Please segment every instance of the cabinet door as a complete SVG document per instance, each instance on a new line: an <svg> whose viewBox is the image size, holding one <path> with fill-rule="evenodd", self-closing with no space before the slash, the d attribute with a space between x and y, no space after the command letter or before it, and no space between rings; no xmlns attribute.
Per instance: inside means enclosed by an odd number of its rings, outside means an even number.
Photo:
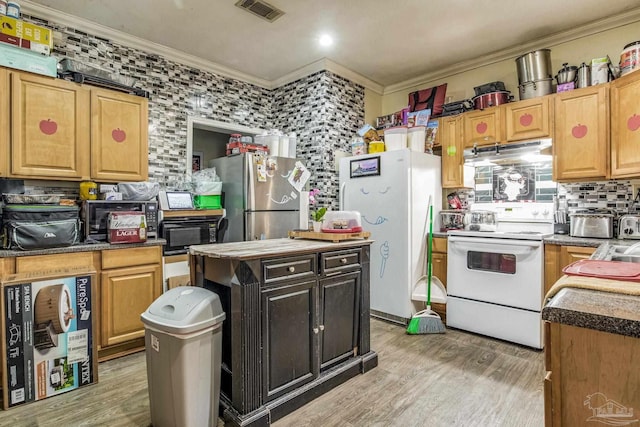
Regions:
<svg viewBox="0 0 640 427"><path fill-rule="evenodd" d="M560 253L560 275L562 275L562 269L568 265L576 261L589 258L595 252L596 248L592 247L566 246L561 246Z"/></svg>
<svg viewBox="0 0 640 427"><path fill-rule="evenodd" d="M38 178L73 179L89 179L89 140L90 136L89 91L80 85L59 79L37 76L27 73L11 72L11 175Z"/></svg>
<svg viewBox="0 0 640 427"><path fill-rule="evenodd" d="M317 303L317 282L313 280L275 287L263 289L261 293L262 325L262 345L263 401L270 401L314 379L318 373L318 363L317 350L318 346Z"/></svg>
<svg viewBox="0 0 640 427"><path fill-rule="evenodd" d="M9 173L9 158L8 154L10 150L10 130L9 126L10 116L10 97L9 74L7 70L3 68L0 68L0 177L6 177Z"/></svg>
<svg viewBox="0 0 640 427"><path fill-rule="evenodd" d="M532 99L504 104L505 118L506 141L516 141L537 138L549 138L551 133L550 104L551 96L545 96Z"/></svg>
<svg viewBox="0 0 640 427"><path fill-rule="evenodd" d="M485 110L480 110L464 113L464 147L469 148L474 146L474 144L481 145L491 144L502 141L502 119L503 109L500 105L499 107L492 107Z"/></svg>
<svg viewBox="0 0 640 427"><path fill-rule="evenodd" d="M442 155L442 188L458 188L463 186L463 163L462 130L462 120L460 116L450 117L440 119L440 128L438 133L441 133Z"/></svg>
<svg viewBox="0 0 640 427"><path fill-rule="evenodd" d="M101 330L102 334L101 343L103 347L124 343L135 339L144 337L144 327L139 317L162 292L162 270L160 265L143 266L101 271Z"/></svg>
<svg viewBox="0 0 640 427"><path fill-rule="evenodd" d="M570 181L590 179L607 179L609 172L609 114L608 85L599 85L591 87L560 93L555 96L555 113L553 152L553 181Z"/></svg>
<svg viewBox="0 0 640 427"><path fill-rule="evenodd" d="M632 73L618 79L611 83L611 178L636 177L640 176L640 102L640 73Z"/></svg>
<svg viewBox="0 0 640 427"><path fill-rule="evenodd" d="M91 177L96 180L111 181L145 181L148 177L148 102L146 98L111 91L95 89L91 91Z"/></svg>
<svg viewBox="0 0 640 427"><path fill-rule="evenodd" d="M319 320L320 340L320 369L324 370L357 354L357 350L359 323L360 272L355 272L326 279L320 280L320 316Z"/></svg>

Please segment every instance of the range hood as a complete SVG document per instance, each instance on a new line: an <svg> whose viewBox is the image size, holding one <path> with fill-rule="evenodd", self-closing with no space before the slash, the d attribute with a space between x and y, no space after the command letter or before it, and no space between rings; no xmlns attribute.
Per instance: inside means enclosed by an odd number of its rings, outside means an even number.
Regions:
<svg viewBox="0 0 640 427"><path fill-rule="evenodd" d="M479 166L494 165L510 163L528 163L547 162L552 160L551 151L552 139L541 139L541 140L504 144L497 143L493 145L469 148L464 150L463 154L465 165L474 166Z"/></svg>

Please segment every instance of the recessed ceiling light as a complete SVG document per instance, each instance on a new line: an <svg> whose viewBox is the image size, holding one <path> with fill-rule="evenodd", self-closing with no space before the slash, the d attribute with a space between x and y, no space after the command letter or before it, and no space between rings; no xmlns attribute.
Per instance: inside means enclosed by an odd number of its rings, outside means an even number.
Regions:
<svg viewBox="0 0 640 427"><path fill-rule="evenodd" d="M321 35L319 39L319 43L320 45L325 47L330 46L333 44L333 39L330 35L324 34L322 35Z"/></svg>

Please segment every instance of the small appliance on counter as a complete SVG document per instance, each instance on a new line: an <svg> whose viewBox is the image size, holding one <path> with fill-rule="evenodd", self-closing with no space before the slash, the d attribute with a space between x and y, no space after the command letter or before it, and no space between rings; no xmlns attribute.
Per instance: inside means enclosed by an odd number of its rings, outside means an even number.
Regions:
<svg viewBox="0 0 640 427"><path fill-rule="evenodd" d="M492 232L497 231L497 220L495 212L487 210L475 210L466 212L464 219L464 229L471 231L483 231Z"/></svg>
<svg viewBox="0 0 640 427"><path fill-rule="evenodd" d="M440 231L445 232L451 230L460 230L464 229L464 218L467 211L463 210L440 210Z"/></svg>
<svg viewBox="0 0 640 427"><path fill-rule="evenodd" d="M569 214L570 218L570 236L575 237L604 238L614 238L614 220L615 216L613 212L602 210L591 211L580 211Z"/></svg>
<svg viewBox="0 0 640 427"><path fill-rule="evenodd" d="M618 225L618 239L627 239L640 240L640 215L636 214L631 214L625 215L619 218Z"/></svg>

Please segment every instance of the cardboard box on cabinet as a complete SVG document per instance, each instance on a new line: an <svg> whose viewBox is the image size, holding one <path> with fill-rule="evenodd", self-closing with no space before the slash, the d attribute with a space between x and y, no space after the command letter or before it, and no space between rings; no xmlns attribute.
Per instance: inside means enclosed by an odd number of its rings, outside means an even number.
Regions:
<svg viewBox="0 0 640 427"><path fill-rule="evenodd" d="M29 49L31 44L41 45L37 48L40 53L48 55L53 47L53 42L52 31L47 28L26 22L22 20L0 14L0 33L12 37L20 39L25 41L25 48Z"/></svg>
<svg viewBox="0 0 640 427"><path fill-rule="evenodd" d="M96 290L96 272L90 268L82 267L10 275L3 279L1 285L1 329L3 410L70 391L98 382L97 360L97 343L94 336L95 321L94 298Z"/></svg>

